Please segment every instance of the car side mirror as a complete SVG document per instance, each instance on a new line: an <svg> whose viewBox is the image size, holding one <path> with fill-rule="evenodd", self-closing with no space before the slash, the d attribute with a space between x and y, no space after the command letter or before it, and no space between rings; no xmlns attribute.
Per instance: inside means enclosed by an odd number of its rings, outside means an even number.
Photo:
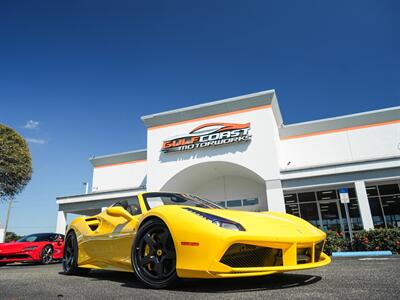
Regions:
<svg viewBox="0 0 400 300"><path fill-rule="evenodd" d="M132 217L124 208L117 206L113 207L108 207L106 210L107 214L111 216L118 217L122 217L129 221L132 220Z"/></svg>

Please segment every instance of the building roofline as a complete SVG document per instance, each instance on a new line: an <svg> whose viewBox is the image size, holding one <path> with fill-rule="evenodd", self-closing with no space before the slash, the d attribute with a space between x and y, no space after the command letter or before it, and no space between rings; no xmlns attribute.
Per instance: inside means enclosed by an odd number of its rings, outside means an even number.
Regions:
<svg viewBox="0 0 400 300"><path fill-rule="evenodd" d="M93 167L98 167L108 165L118 164L127 162L138 161L142 161L147 159L147 149L139 149L141 150L136 150L118 153L108 155L96 156L89 158L89 160L92 164Z"/></svg>
<svg viewBox="0 0 400 300"><path fill-rule="evenodd" d="M279 135L282 140L294 138L299 138L316 135L343 131L374 126L386 125L400 122L400 106L393 107L321 119L285 125L283 123L281 114L276 96L275 90L269 90L201 104L145 116L141 118L145 125L150 128L152 127L156 128L165 124L178 123L184 121L231 112L255 108L269 105L272 109L279 128ZM143 161L147 161L147 149L141 149L132 151L100 156L94 156L89 159L94 167L98 167Z"/></svg>
<svg viewBox="0 0 400 300"><path fill-rule="evenodd" d="M344 130L348 130L360 128L377 125L377 126L400 122L400 106L381 109L363 112L316 120L315 120L287 125L284 125L279 129L280 139L288 139L308 136L326 133L330 133Z"/></svg>
<svg viewBox="0 0 400 300"><path fill-rule="evenodd" d="M174 123L210 116L253 108L260 106L272 105L277 122L281 122L282 118L276 98L275 89L263 91L239 96L210 102L192 106L166 111L159 113L142 116L141 119L147 128L149 128Z"/></svg>

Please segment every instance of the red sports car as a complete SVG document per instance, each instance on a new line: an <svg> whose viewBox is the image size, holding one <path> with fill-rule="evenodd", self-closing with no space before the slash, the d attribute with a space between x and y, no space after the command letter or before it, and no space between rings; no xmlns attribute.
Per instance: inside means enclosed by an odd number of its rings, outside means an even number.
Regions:
<svg viewBox="0 0 400 300"><path fill-rule="evenodd" d="M8 263L19 262L37 262L43 264L47 264L53 261L62 259L64 246L64 237L62 234L54 233L39 233L25 236L18 240L7 243L0 243L0 267Z"/></svg>

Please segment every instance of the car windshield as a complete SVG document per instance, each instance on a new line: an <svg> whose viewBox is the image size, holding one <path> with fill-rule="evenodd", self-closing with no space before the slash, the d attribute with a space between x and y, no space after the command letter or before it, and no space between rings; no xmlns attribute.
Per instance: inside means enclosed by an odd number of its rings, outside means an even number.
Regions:
<svg viewBox="0 0 400 300"><path fill-rule="evenodd" d="M193 195L189 194L167 193L148 193L143 195L147 209L151 209L158 206L167 205L178 205L191 206L205 208L221 209L223 208L209 200Z"/></svg>
<svg viewBox="0 0 400 300"><path fill-rule="evenodd" d="M25 236L16 241L17 242L38 242L47 241L51 241L51 242L56 240L58 235L57 234L49 233L51 234L46 233L42 233L40 234L33 234Z"/></svg>

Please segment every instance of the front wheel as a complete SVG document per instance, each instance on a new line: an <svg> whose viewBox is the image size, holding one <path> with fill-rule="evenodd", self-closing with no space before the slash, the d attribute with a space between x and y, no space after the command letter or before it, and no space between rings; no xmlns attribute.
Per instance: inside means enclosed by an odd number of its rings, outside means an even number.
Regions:
<svg viewBox="0 0 400 300"><path fill-rule="evenodd" d="M132 266L138 279L151 288L164 288L170 286L177 280L176 267L176 253L172 237L166 225L160 220L152 220L145 224L138 230L132 249Z"/></svg>
<svg viewBox="0 0 400 300"><path fill-rule="evenodd" d="M53 259L53 249L51 245L46 245L42 250L40 254L40 263L45 265L51 263Z"/></svg>
<svg viewBox="0 0 400 300"><path fill-rule="evenodd" d="M84 275L90 272L90 269L84 268L79 268L78 265L78 245L76 236L74 232L75 231L70 231L65 239L64 248L63 259L62 263L63 269L65 274L70 275Z"/></svg>

